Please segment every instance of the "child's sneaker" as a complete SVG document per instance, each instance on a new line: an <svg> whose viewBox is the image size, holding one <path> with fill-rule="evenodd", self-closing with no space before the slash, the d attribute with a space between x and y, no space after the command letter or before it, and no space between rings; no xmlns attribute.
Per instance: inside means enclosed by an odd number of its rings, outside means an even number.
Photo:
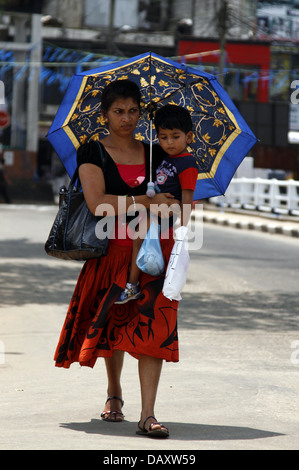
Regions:
<svg viewBox="0 0 299 470"><path fill-rule="evenodd" d="M119 297L115 302L115 304L123 304L131 300L139 298L141 294L141 291L139 285L139 281L135 284L127 282L126 286L124 290Z"/></svg>

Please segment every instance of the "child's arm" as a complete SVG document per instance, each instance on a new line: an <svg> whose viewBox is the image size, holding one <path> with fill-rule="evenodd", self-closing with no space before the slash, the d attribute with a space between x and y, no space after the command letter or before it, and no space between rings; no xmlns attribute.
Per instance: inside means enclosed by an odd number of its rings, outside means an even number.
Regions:
<svg viewBox="0 0 299 470"><path fill-rule="evenodd" d="M193 198L194 192L193 190L185 189L186 190L182 190L181 211L181 226L187 226L188 223L190 218L193 206Z"/></svg>

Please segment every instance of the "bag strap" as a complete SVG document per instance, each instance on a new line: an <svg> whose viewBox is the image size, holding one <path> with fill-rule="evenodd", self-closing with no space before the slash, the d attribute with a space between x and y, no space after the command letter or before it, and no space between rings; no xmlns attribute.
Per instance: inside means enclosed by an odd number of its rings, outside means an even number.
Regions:
<svg viewBox="0 0 299 470"><path fill-rule="evenodd" d="M96 141L97 145L98 143L99 154L101 161L101 167L104 174L105 174L107 162L107 153L105 148L101 142L100 141Z"/></svg>
<svg viewBox="0 0 299 470"><path fill-rule="evenodd" d="M98 151L101 163L101 167L104 174L105 175L107 160L107 153L102 143L98 141L93 142L97 143ZM76 168L70 182L69 187L70 188L72 188L76 186L77 190L81 188L81 183L79 178L79 174L78 167L76 167Z"/></svg>

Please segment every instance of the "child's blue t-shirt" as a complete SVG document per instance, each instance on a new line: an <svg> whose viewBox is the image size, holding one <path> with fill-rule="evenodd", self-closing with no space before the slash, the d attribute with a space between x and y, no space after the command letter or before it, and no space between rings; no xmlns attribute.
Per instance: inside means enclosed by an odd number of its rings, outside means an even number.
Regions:
<svg viewBox="0 0 299 470"><path fill-rule="evenodd" d="M185 153L174 156L166 156L156 171L156 181L161 192L165 193L169 192L177 199L181 201L182 197L182 190L188 189L194 191L196 185L198 173L198 166L194 157L189 153Z"/></svg>

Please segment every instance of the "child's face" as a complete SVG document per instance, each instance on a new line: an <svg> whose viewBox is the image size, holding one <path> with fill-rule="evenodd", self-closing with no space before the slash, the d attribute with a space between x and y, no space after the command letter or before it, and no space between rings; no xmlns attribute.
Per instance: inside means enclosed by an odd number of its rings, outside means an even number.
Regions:
<svg viewBox="0 0 299 470"><path fill-rule="evenodd" d="M193 134L192 131L186 133L179 129L166 129L160 128L158 133L158 137L160 144L164 151L173 156L182 153L186 150L187 145L191 143Z"/></svg>

